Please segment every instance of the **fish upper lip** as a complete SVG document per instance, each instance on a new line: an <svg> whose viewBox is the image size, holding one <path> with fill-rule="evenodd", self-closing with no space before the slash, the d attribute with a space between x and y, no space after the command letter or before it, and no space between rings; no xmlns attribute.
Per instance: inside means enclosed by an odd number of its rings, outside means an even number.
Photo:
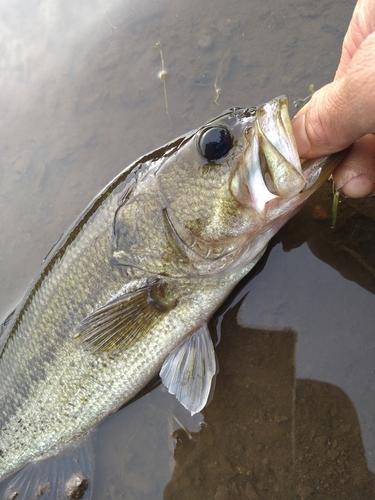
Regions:
<svg viewBox="0 0 375 500"><path fill-rule="evenodd" d="M239 203L246 207L255 209L262 218L264 214L267 203L276 198L290 199L305 189L306 181L298 155L297 149L292 131L287 107L288 101L286 96L282 96L260 106L256 110L253 123L245 134L247 145L244 154L244 165L234 173L231 183L232 192Z"/></svg>

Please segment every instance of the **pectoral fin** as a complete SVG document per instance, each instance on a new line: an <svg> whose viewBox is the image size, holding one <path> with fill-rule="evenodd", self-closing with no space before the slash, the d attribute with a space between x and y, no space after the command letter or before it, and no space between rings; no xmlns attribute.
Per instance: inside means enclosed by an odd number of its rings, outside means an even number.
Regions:
<svg viewBox="0 0 375 500"><path fill-rule="evenodd" d="M161 369L160 374L163 383L167 388L170 393L175 395L182 405L193 414L198 413L206 404L208 400L210 392L212 379L216 372L216 364L214 348L207 325L205 324L186 339L175 349L171 352L165 361Z"/></svg>
<svg viewBox="0 0 375 500"><path fill-rule="evenodd" d="M95 352L114 352L124 350L132 346L141 338L150 332L163 315L176 306L178 300L170 299L166 293L166 287L162 279L152 279L146 286L129 293L120 296L95 311L82 321L77 333L76 337Z"/></svg>

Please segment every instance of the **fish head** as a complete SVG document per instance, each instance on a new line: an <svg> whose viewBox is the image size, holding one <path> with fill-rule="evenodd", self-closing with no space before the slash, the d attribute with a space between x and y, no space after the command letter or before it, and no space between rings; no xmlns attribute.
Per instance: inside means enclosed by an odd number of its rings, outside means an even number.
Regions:
<svg viewBox="0 0 375 500"><path fill-rule="evenodd" d="M194 276L213 275L230 272L247 266L258 259L270 239L327 177L339 160L334 155L302 163L299 158L288 112L288 100L285 95L258 106L244 108L238 107L229 109L197 129L161 149L151 161L151 167L136 185L129 200L118 209L114 226L114 237L113 261L172 276ZM148 248L150 239L154 243Z"/></svg>
<svg viewBox="0 0 375 500"><path fill-rule="evenodd" d="M285 95L258 106L247 108L232 108L210 121L184 139L158 172L158 180L164 201L167 224L174 240L189 256L196 274L216 274L244 266L262 252L269 240L323 182L337 163L332 156L322 158L301 164L291 126L288 110L288 100Z"/></svg>

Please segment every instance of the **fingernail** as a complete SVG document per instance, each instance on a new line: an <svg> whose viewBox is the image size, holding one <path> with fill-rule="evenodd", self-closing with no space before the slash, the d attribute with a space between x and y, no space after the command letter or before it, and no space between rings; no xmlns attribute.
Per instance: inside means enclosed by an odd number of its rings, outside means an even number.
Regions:
<svg viewBox="0 0 375 500"><path fill-rule="evenodd" d="M305 122L305 114L301 114L292 120L292 126L300 158L307 154L311 151L311 147L306 133Z"/></svg>
<svg viewBox="0 0 375 500"><path fill-rule="evenodd" d="M375 185L365 174L361 174L352 178L339 189L345 195L352 198L359 198L364 197L370 195L375 190Z"/></svg>

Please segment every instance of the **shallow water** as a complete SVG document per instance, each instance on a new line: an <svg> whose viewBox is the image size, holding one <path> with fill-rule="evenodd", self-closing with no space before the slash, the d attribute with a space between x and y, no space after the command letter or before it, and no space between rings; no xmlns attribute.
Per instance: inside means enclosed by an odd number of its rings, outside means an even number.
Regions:
<svg viewBox="0 0 375 500"><path fill-rule="evenodd" d="M353 1L325 0L317 4L306 0L256 2L243 0L206 2L169 0L52 2L12 0L0 7L0 42L2 49L0 88L1 117L0 208L1 213L0 252L0 313L3 318L14 308L53 243L98 191L130 162L233 105L254 105L286 92L292 101L306 96L312 83L317 89L332 79L339 59L342 40L354 5ZM315 221L311 214L316 203L330 210L329 185L282 232L282 242L274 246L262 271L225 304L229 311L212 323L212 331L221 324L222 341L218 347L220 367L214 399L202 414L193 418L160 387L105 421L96 434L97 469L94 498L132 499L233 498L375 498L373 479L366 467L375 472L374 441L374 266L374 200L357 203L342 201L337 232L332 237L328 221ZM162 69L160 47L165 65L167 101L159 74ZM181 430L181 423L191 434Z"/></svg>

